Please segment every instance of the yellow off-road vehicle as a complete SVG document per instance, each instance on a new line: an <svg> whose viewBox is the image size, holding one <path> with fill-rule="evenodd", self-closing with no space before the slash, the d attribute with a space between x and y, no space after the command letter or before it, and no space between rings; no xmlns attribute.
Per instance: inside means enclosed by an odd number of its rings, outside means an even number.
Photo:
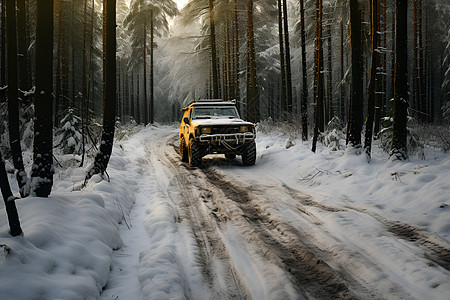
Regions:
<svg viewBox="0 0 450 300"><path fill-rule="evenodd" d="M235 103L230 101L214 100L199 100L192 103L187 107L183 109L184 113L181 122L179 135L180 139L180 154L182 162L188 162L191 167L200 165L203 157L209 154L224 154L227 159L235 159L237 155L241 155L243 164L249 166L255 164L256 157L255 130L255 124L240 119Z"/></svg>

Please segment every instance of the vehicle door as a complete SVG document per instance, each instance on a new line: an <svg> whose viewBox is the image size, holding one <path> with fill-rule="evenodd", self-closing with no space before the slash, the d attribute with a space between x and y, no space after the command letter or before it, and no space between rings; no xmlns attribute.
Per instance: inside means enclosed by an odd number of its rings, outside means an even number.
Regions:
<svg viewBox="0 0 450 300"><path fill-rule="evenodd" d="M189 108L184 111L184 112L180 127L180 135L182 134L185 138L186 144L188 143L189 139L189 127L191 116L190 118L191 114L192 108ZM186 122L186 117L188 120L187 124Z"/></svg>

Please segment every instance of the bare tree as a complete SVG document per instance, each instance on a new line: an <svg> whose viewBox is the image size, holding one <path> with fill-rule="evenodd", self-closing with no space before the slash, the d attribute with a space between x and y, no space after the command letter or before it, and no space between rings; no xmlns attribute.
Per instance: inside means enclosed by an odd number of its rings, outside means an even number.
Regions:
<svg viewBox="0 0 450 300"><path fill-rule="evenodd" d="M1 16L0 14L1 22L1 34L0 55L0 87L2 87L7 84L6 79L6 31L5 29L6 25L5 0L1 0L0 4L1 6ZM0 90L0 102L2 102L6 99L4 90Z"/></svg>
<svg viewBox="0 0 450 300"><path fill-rule="evenodd" d="M15 203L15 198L12 193L9 183L5 167L5 162L3 158L1 151L0 154L0 187L4 202L10 228L10 234L13 236L17 236L22 234L22 230L20 224L19 218Z"/></svg>
<svg viewBox="0 0 450 300"><path fill-rule="evenodd" d="M282 0L278 0L278 29L279 37L280 59L280 63L281 85L281 89L280 93L281 97L281 108L283 113L286 113L287 111L286 78L286 64L285 66L286 59L285 50L284 45L285 47L283 32L283 17Z"/></svg>
<svg viewBox="0 0 450 300"><path fill-rule="evenodd" d="M14 167L16 170L16 176L22 197L28 195L28 193L25 189L28 179L24 167L20 142L21 140L19 126L19 112L18 89L18 76L17 47L16 24L16 13L15 0L6 0L6 21L7 39L8 75L8 106L9 130L10 144Z"/></svg>
<svg viewBox="0 0 450 300"><path fill-rule="evenodd" d="M25 0L17 0L17 27L18 39L17 43L18 47L18 55L19 83L19 88L23 91L28 91L31 87L28 81L29 77L27 72L28 56L27 54L28 50L26 38L26 9ZM32 102L30 101L26 101L26 105Z"/></svg>
<svg viewBox="0 0 450 300"><path fill-rule="evenodd" d="M347 135L347 145L356 149L361 149L361 134L363 123L363 84L361 34L361 12L358 0L349 0L350 14L350 26L351 48L351 86L350 109L348 120Z"/></svg>
<svg viewBox="0 0 450 300"><path fill-rule="evenodd" d="M407 38L408 4L408 0L395 0L395 7L396 20L395 27L395 68L394 95L394 104L393 111L394 115L392 147L389 155L399 160L405 160L408 158L407 147L407 119L408 97L408 70L407 66L408 62L408 43Z"/></svg>
<svg viewBox="0 0 450 300"><path fill-rule="evenodd" d="M307 73L306 50L306 45L305 22L305 15L304 0L300 0L300 6L301 28L301 41L302 63L302 83L301 106L302 130L302 140L307 142L308 138L308 113L307 109L308 91Z"/></svg>
<svg viewBox="0 0 450 300"><path fill-rule="evenodd" d="M314 127L314 134L313 138L312 151L315 152L318 138L320 133L324 131L324 77L323 72L324 66L323 59L323 32L322 28L323 20L323 9L322 0L316 0L316 46L317 44L316 53L316 80L315 107L315 114L314 118L315 122Z"/></svg>
<svg viewBox="0 0 450 300"><path fill-rule="evenodd" d="M289 30L288 24L287 1L283 0L283 6L282 4L283 12L284 41L285 45L285 53L286 75L286 85L287 93L286 91L287 101L287 113L292 115L293 109L293 105L292 82L291 59L290 49Z"/></svg>
<svg viewBox="0 0 450 300"><path fill-rule="evenodd" d="M374 124L375 105L376 99L377 78L378 80L377 72L379 65L378 34L378 0L371 0L371 21L372 27L371 31L372 39L372 53L370 75L367 97L367 112L365 128L365 137L364 150L369 160L371 156L372 141Z"/></svg>
<svg viewBox="0 0 450 300"><path fill-rule="evenodd" d="M104 40L103 54L104 60L104 90L103 99L104 103L103 124L103 129L100 147L92 167L88 172L85 179L85 183L95 174L104 174L106 171L112 151L115 129L116 107L116 23L116 0L104 0L103 4L104 18L104 28L103 26Z"/></svg>
<svg viewBox="0 0 450 300"><path fill-rule="evenodd" d="M213 92L213 96L215 99L219 98L219 73L217 68L218 64L217 60L216 37L215 27L214 8L214 0L210 0L209 3L209 7L210 29L210 34L211 56L212 79Z"/></svg>
<svg viewBox="0 0 450 300"><path fill-rule="evenodd" d="M47 197L50 195L53 183L53 169L52 165L53 159L53 126L52 128L53 106L53 35L48 33L53 33L53 2L45 0L37 0L37 7L36 47L36 82L35 105L35 128L33 156L34 161L32 171L32 193L39 197Z"/></svg>
<svg viewBox="0 0 450 300"><path fill-rule="evenodd" d="M256 56L254 31L253 12L253 6L254 8L253 0L249 0L247 8L248 22L248 41L248 68L249 84L248 91L249 97L247 100L247 118L249 121L256 122L260 121L259 99L259 95L257 85L256 62Z"/></svg>

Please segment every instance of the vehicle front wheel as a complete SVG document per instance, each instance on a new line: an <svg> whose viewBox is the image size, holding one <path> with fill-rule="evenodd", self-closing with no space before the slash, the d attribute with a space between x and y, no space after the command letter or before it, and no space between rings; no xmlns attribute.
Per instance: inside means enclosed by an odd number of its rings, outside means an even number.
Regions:
<svg viewBox="0 0 450 300"><path fill-rule="evenodd" d="M184 162L189 162L189 157L188 149L185 144L185 140L183 136L180 140L180 153L181 161Z"/></svg>
<svg viewBox="0 0 450 300"><path fill-rule="evenodd" d="M189 166L191 167L195 167L201 164L201 155L200 150L196 141L192 138L190 139L189 152Z"/></svg>
<svg viewBox="0 0 450 300"><path fill-rule="evenodd" d="M256 158L256 143L253 141L243 146L242 161L245 166L250 166L255 164Z"/></svg>

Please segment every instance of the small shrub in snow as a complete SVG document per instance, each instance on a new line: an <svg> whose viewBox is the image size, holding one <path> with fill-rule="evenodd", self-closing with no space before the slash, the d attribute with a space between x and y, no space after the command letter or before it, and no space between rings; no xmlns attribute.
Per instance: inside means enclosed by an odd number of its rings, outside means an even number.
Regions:
<svg viewBox="0 0 450 300"><path fill-rule="evenodd" d="M413 120L410 116L408 119L407 136L407 145L408 155L412 155L417 154L420 158L424 159L424 143L420 139L418 135L415 131L411 126L414 122L414 118ZM386 152L389 153L391 149L392 145L393 123L393 118L389 117L383 118L381 123L382 129L378 135L380 143L380 147Z"/></svg>
<svg viewBox="0 0 450 300"><path fill-rule="evenodd" d="M328 124L324 133L320 134L319 141L328 149L332 151L344 150L346 146L346 136L343 123L338 117L333 117Z"/></svg>
<svg viewBox="0 0 450 300"><path fill-rule="evenodd" d="M131 136L132 136L138 132L143 128L143 125L138 125L134 119L130 118L129 122L124 123L118 122L116 122L115 139L117 141L122 141L126 140Z"/></svg>
<svg viewBox="0 0 450 300"><path fill-rule="evenodd" d="M414 124L414 130L420 138L420 140L424 141L426 145L435 148L440 149L445 152L450 151L450 129L448 125L441 125L419 124Z"/></svg>
<svg viewBox="0 0 450 300"><path fill-rule="evenodd" d="M62 125L61 128L56 131L56 146L60 148L63 154L80 154L82 145L81 144L82 140L81 127L81 118L76 115L75 114L73 109L69 109L67 114L62 120L60 124Z"/></svg>

